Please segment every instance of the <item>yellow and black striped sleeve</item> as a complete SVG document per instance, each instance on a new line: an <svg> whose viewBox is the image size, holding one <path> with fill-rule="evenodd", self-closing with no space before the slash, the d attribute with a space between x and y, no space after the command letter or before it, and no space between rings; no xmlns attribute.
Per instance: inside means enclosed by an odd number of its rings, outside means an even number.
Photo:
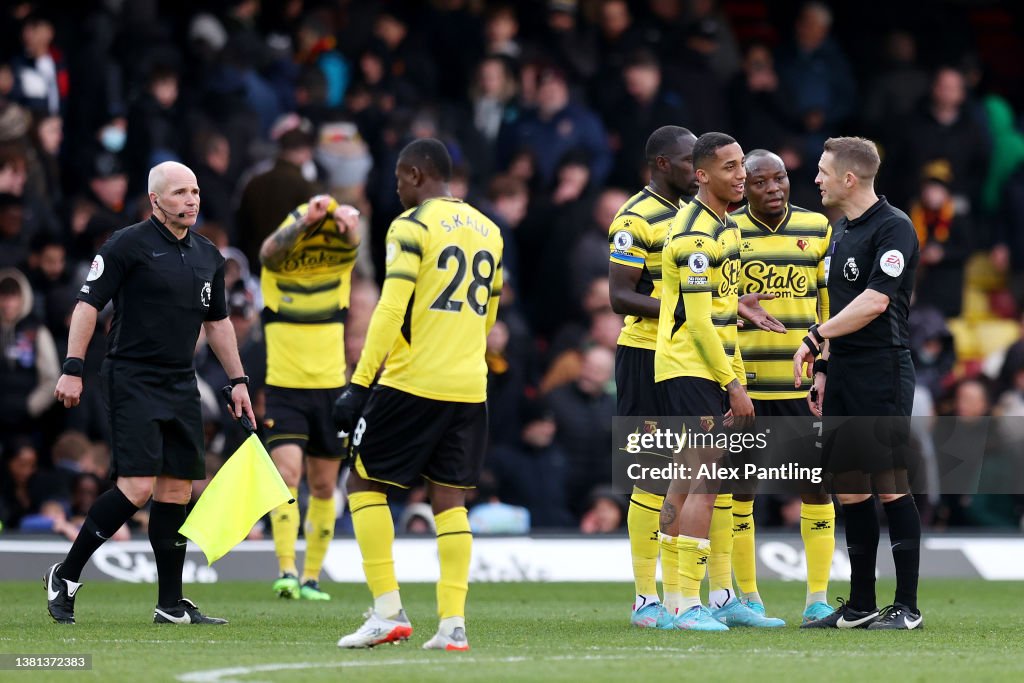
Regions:
<svg viewBox="0 0 1024 683"><path fill-rule="evenodd" d="M609 258L612 263L640 269L644 269L651 246L649 242L651 230L646 220L640 216L630 213L622 213L613 220L609 228Z"/></svg>
<svg viewBox="0 0 1024 683"><path fill-rule="evenodd" d="M736 378L732 360L728 356L713 320L714 283L711 274L722 267L717 241L699 233L686 233L673 236L671 244L671 256L679 270L679 284L680 298L685 315L685 327L695 350L702 363L715 380L723 388Z"/></svg>
<svg viewBox="0 0 1024 683"><path fill-rule="evenodd" d="M380 298L371 318L360 359L351 380L355 384L369 388L400 333L409 303L414 291L424 251L428 231L424 225L410 218L398 217L390 226L386 240L385 279Z"/></svg>
<svg viewBox="0 0 1024 683"><path fill-rule="evenodd" d="M818 305L819 322L823 323L829 319L830 315L830 304L826 281L827 281L827 260L829 256L829 251L831 247L832 233L832 225L827 224L825 239L823 241L823 249L820 255L817 271L817 283Z"/></svg>

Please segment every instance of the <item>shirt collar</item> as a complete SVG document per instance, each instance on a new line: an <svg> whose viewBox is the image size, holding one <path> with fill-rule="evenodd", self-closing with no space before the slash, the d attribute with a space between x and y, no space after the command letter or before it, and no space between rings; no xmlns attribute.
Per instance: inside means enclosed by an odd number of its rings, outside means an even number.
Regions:
<svg viewBox="0 0 1024 683"><path fill-rule="evenodd" d="M157 231L164 239L173 244L180 244L186 247L192 247L191 234L191 230L188 230L183 238L179 240L174 234L154 217L151 215L150 220L151 224L155 227Z"/></svg>
<svg viewBox="0 0 1024 683"><path fill-rule="evenodd" d="M761 229L771 234L777 234L783 231L787 224L792 214L792 204L787 202L786 209L786 213L781 222L774 229L757 217L750 209L750 205L747 204L744 211L755 225Z"/></svg>
<svg viewBox="0 0 1024 683"><path fill-rule="evenodd" d="M855 227L866 222L884 206L888 205L885 195L879 195L878 200L860 216L852 220L847 219L847 227Z"/></svg>

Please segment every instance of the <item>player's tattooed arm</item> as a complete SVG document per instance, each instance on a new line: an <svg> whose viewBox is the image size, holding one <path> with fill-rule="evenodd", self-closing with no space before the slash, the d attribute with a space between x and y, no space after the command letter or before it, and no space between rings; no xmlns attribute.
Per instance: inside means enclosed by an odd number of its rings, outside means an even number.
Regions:
<svg viewBox="0 0 1024 683"><path fill-rule="evenodd" d="M331 198L325 195L319 195L312 198L307 206L304 214L298 215L294 212L279 228L263 241L259 254L261 264L272 271L280 268L299 240L313 227L318 225L326 217Z"/></svg>

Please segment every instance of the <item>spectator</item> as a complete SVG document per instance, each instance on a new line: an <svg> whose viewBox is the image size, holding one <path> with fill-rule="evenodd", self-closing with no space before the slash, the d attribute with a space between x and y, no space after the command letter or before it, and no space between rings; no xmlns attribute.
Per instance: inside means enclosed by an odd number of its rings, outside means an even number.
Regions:
<svg viewBox="0 0 1024 683"><path fill-rule="evenodd" d="M585 534L603 534L614 533L622 527L624 522L623 503L621 496L615 494L607 487L598 487L590 496L587 506L580 523L580 531Z"/></svg>
<svg viewBox="0 0 1024 683"><path fill-rule="evenodd" d="M880 139L886 139L886 128L893 122L907 117L927 92L929 83L927 72L917 64L917 47L913 35L906 31L899 30L888 34L885 44L885 61L867 91L862 118L869 134Z"/></svg>
<svg viewBox="0 0 1024 683"><path fill-rule="evenodd" d="M609 392L614 363L614 353L607 348L594 346L585 352L579 379L553 390L547 398L554 416L556 425L556 444L567 454L567 494L570 510L578 516L583 513L588 502L588 494L595 486L611 482L612 469L611 436L611 422L615 412L614 394Z"/></svg>
<svg viewBox="0 0 1024 683"><path fill-rule="evenodd" d="M1006 349L1003 362L997 378L997 389L1000 393L1012 390L1016 387L1021 373L1024 369L1024 312L1020 319L1020 338Z"/></svg>
<svg viewBox="0 0 1024 683"><path fill-rule="evenodd" d="M921 174L921 187L919 197L911 207L910 216L918 236L921 252L916 291L918 305L936 307L946 317L959 317L962 306L965 262L970 252L969 243L971 230L968 218L959 210L950 193L953 178L949 163L945 160L937 160L925 166Z"/></svg>
<svg viewBox="0 0 1024 683"><path fill-rule="evenodd" d="M572 274L571 294L573 301L581 301L585 298L588 288L594 281L608 276L609 228L620 208L624 206L630 195L624 190L614 187L609 187L600 192L593 206L592 216L586 230L570 249L569 269Z"/></svg>
<svg viewBox="0 0 1024 683"><path fill-rule="evenodd" d="M529 149L534 157L540 181L545 185L553 179L559 162L571 150L584 150L590 157L590 171L593 184L601 186L611 170L611 157L602 123L592 111L582 105L571 101L565 72L557 65L545 65L538 72L537 109L524 114L498 144L506 165L510 163L514 154L524 147Z"/></svg>
<svg viewBox="0 0 1024 683"><path fill-rule="evenodd" d="M62 114L69 91L69 79L62 52L54 46L54 28L51 22L39 14L27 16L22 26L22 54L14 58L11 63L15 78L14 88L12 93L13 99L35 111L47 114Z"/></svg>
<svg viewBox="0 0 1024 683"><path fill-rule="evenodd" d="M303 203L316 193L317 187L303 175L303 166L312 163L315 143L311 124L307 121L282 134L278 140L279 151L276 161L271 169L252 178L245 187L236 218L236 225L242 249L250 263L258 263L258 252L263 240L273 232L293 208Z"/></svg>
<svg viewBox="0 0 1024 683"><path fill-rule="evenodd" d="M729 108L736 137L751 149L758 148L778 151L789 136L789 125L792 119L791 107L792 97L781 87L771 51L764 44L756 43L748 47L742 66L742 72L734 77L729 87ZM786 167L790 169L791 165L787 160Z"/></svg>
<svg viewBox="0 0 1024 683"><path fill-rule="evenodd" d="M1024 166L1024 134L1018 128L1012 107L1005 99L996 95L989 95L984 100L989 135L992 140L992 157L983 189L982 208L986 215L996 215L1001 207L1007 183L1014 172Z"/></svg>
<svg viewBox="0 0 1024 683"><path fill-rule="evenodd" d="M53 389L60 374L60 366L52 336L43 324L31 313L33 296L25 276L13 269L0 270L0 376L0 433L7 435L32 433L37 425L36 419L54 402Z"/></svg>
<svg viewBox="0 0 1024 683"><path fill-rule="evenodd" d="M516 61L522 55L522 47L517 39L519 31L519 25L514 6L506 4L495 4L489 6L485 15L484 34L485 39L484 54L494 56L502 56Z"/></svg>
<svg viewBox="0 0 1024 683"><path fill-rule="evenodd" d="M932 401L937 401L943 394L948 385L948 379L956 361L956 355L953 336L947 326L941 312L933 307L915 306L910 313L911 351L915 369L917 384L926 388L929 392Z"/></svg>
<svg viewBox="0 0 1024 683"><path fill-rule="evenodd" d="M226 231L232 244L238 244L238 236L234 230L234 213L232 204L235 189L233 180L229 173L231 166L231 149L227 138L222 134L214 130L205 130L194 137L194 156L197 160L195 168L198 183L202 189L201 211L204 221L215 223Z"/></svg>
<svg viewBox="0 0 1024 683"><path fill-rule="evenodd" d="M18 440L11 443L9 448L5 448L0 480L0 508L6 508L7 519L2 520L5 527L18 529L24 517L38 512L43 502L49 498L51 492L46 489L43 480L38 476L39 464L38 452L29 440Z"/></svg>
<svg viewBox="0 0 1024 683"><path fill-rule="evenodd" d="M854 111L856 92L856 82L846 57L838 45L830 36L833 15L826 5L819 2L809 2L802 7L796 23L794 40L779 51L777 62L780 83L793 98L795 112L802 137L801 154L807 158L817 158L825 139L835 134Z"/></svg>
<svg viewBox="0 0 1024 683"><path fill-rule="evenodd" d="M567 80L574 84L586 82L597 72L597 59L595 35L589 25L578 21L578 8L576 0L548 0L545 30L541 34L541 44L537 45L537 52L546 55L555 62L566 68Z"/></svg>
<svg viewBox="0 0 1024 683"><path fill-rule="evenodd" d="M145 191L141 184L146 177L150 168L164 161L182 161L187 154L189 137L183 109L179 102L179 75L174 69L164 66L156 66L149 73L145 92L130 106L127 119L127 138L123 146L130 178L140 187L133 186L133 192ZM108 151L116 153L121 150L108 148Z"/></svg>
<svg viewBox="0 0 1024 683"><path fill-rule="evenodd" d="M988 164L988 143L981 127L968 116L964 106L966 92L963 75L953 67L941 67L935 72L929 96L899 125L892 127L889 143L894 163L885 165L890 170L890 179L885 185L894 187L895 205L905 204L916 191L917 170L934 160L946 159L949 163L953 177L950 188L955 200L962 204L964 211L970 212L977 209Z"/></svg>
<svg viewBox="0 0 1024 683"><path fill-rule="evenodd" d="M529 510L533 527L569 527L573 523L566 502L566 454L554 441L557 427L552 412L542 399L525 399L520 402L520 422L522 426L517 443L494 445L488 456L488 467L495 475L501 500L510 504L523 506Z"/></svg>
<svg viewBox="0 0 1024 683"><path fill-rule="evenodd" d="M297 32L296 59L299 64L317 69L322 74L326 87L324 104L327 108L334 109L341 106L351 77L349 64L337 47L337 42L331 31L330 15L323 12L316 12L303 19Z"/></svg>
<svg viewBox="0 0 1024 683"><path fill-rule="evenodd" d="M625 93L605 118L617 153L610 180L614 184L630 187L643 184L647 166L644 147L651 131L665 125L673 125L689 119L688 111L680 94L663 87L661 66L653 53L647 50L634 52L627 60L623 72Z"/></svg>
<svg viewBox="0 0 1024 683"><path fill-rule="evenodd" d="M27 260L29 252L28 245L29 239L24 230L24 206L21 196L7 193L0 193L0 268L22 266Z"/></svg>

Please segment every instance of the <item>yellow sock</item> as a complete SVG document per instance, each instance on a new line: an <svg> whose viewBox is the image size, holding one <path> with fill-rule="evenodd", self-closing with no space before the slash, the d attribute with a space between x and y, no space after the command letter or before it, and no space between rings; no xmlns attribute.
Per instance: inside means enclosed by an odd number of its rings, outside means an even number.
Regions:
<svg viewBox="0 0 1024 683"><path fill-rule="evenodd" d="M734 597L732 578L732 555L733 547L732 524L732 507L733 503L731 494L721 494L716 497L709 533L710 545L710 554L708 563L709 589L709 606L713 609L724 606Z"/></svg>
<svg viewBox="0 0 1024 683"><path fill-rule="evenodd" d="M630 542L636 595L657 598L656 572L659 550L659 519L663 497L634 488L630 501L627 517L627 526Z"/></svg>
<svg viewBox="0 0 1024 683"><path fill-rule="evenodd" d="M297 539L300 522L298 505L285 503L270 512L271 524L276 556L279 562L280 573L298 574L295 560ZM297 500L298 490L294 487L288 488L292 498Z"/></svg>
<svg viewBox="0 0 1024 683"><path fill-rule="evenodd" d="M334 498L321 499L310 496L305 525L306 551L303 572L301 582L304 583L308 580L318 580L322 565L330 543L333 538L336 518Z"/></svg>
<svg viewBox="0 0 1024 683"><path fill-rule="evenodd" d="M803 503L801 507L801 534L805 549L807 569L807 604L818 602L827 602L827 591L835 545L835 507L830 503L818 505Z"/></svg>
<svg viewBox="0 0 1024 683"><path fill-rule="evenodd" d="M678 611L682 613L689 609L700 605L700 588L707 568L708 558L710 551L710 541L706 539L699 539L687 536L677 536L676 541L678 560L678 568L681 596Z"/></svg>
<svg viewBox="0 0 1024 683"><path fill-rule="evenodd" d="M746 597L758 593L756 578L755 525L753 514L753 501L734 501L732 511L733 550L732 555L732 565L738 591Z"/></svg>
<svg viewBox="0 0 1024 683"><path fill-rule="evenodd" d="M362 556L362 562L369 589L375 598L384 594L398 590L398 583L395 575L392 549L394 538L394 526L386 495L380 492L363 491L351 494L349 500L355 534ZM387 619L394 614L381 614Z"/></svg>
<svg viewBox="0 0 1024 683"><path fill-rule="evenodd" d="M680 603L679 568L679 563L676 537L660 534L661 563L664 599L663 604L670 614L674 614Z"/></svg>
<svg viewBox="0 0 1024 683"><path fill-rule="evenodd" d="M434 516L435 521L440 565L440 579L437 585L437 599L439 618L443 620L454 617L464 617L466 598L468 592L472 545L472 537L466 507L455 507Z"/></svg>

